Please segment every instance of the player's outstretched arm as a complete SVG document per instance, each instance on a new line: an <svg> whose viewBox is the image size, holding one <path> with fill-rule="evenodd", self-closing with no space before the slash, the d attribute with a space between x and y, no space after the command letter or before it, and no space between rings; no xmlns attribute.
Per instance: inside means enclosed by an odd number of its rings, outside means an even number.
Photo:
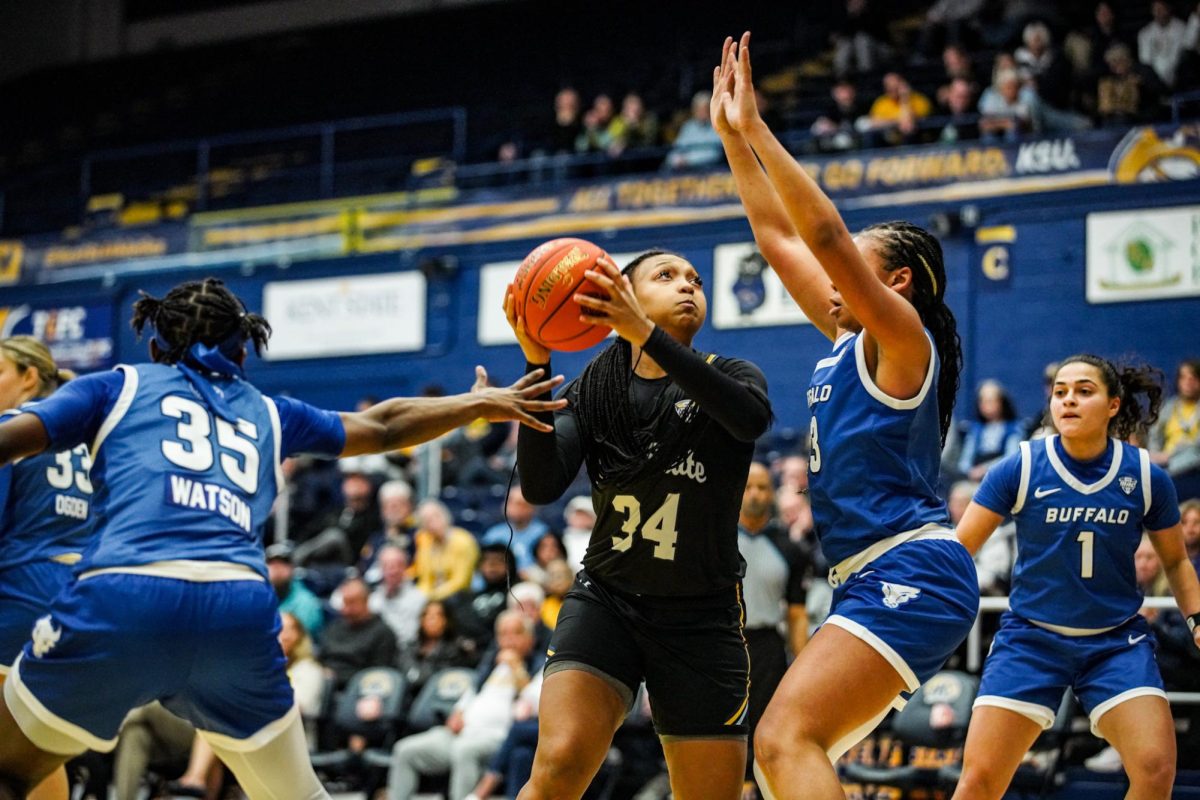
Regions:
<svg viewBox="0 0 1200 800"><path fill-rule="evenodd" d="M793 225L779 196L744 136L730 125L725 113L725 97L733 97L735 68L732 37L727 37L723 47L721 65L714 69L714 82L710 117L720 137L758 248L792 297L815 327L831 339L835 337L836 326L830 315L832 290L830 280Z"/></svg>
<svg viewBox="0 0 1200 800"><path fill-rule="evenodd" d="M974 556L1003 521L1003 517L987 508L973 501L969 505L962 518L956 528L956 535L958 539L966 548Z"/></svg>
<svg viewBox="0 0 1200 800"><path fill-rule="evenodd" d="M425 442L479 418L495 422L515 420L540 431L550 431L552 427L535 418L534 414L555 410L564 406L566 402L539 398L563 383L562 375L543 380L544 370L534 370L507 388L488 387L486 373L482 367L476 367L476 382L470 392L446 397L426 398L395 398L383 401L361 412L340 414L347 438L341 457L388 451Z"/></svg>
<svg viewBox="0 0 1200 800"><path fill-rule="evenodd" d="M39 454L49 446L49 436L41 419L32 414L19 414L0 424L0 466L4 466L17 459Z"/></svg>
<svg viewBox="0 0 1200 800"><path fill-rule="evenodd" d="M911 303L884 285L864 259L834 204L777 139L759 115L754 95L749 48L750 35L746 32L732 54L734 65L734 92L723 94L725 115L731 127L741 133L760 159L795 228L857 319L890 357L904 364L927 366L931 353L920 317Z"/></svg>
<svg viewBox="0 0 1200 800"><path fill-rule="evenodd" d="M1162 565L1178 607L1185 617L1200 613L1200 586L1195 569L1188 557L1183 538L1181 524L1177 523L1171 527L1157 531L1150 531L1149 536ZM1192 631L1195 645L1200 648L1200 625Z"/></svg>

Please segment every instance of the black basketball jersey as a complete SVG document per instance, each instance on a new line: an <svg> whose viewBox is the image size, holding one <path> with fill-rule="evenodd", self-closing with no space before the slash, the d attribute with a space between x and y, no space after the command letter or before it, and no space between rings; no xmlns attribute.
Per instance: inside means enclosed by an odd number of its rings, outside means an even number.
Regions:
<svg viewBox="0 0 1200 800"><path fill-rule="evenodd" d="M619 591L651 596L679 596L707 594L734 586L746 571L738 546L738 516L755 443L739 441L697 407L694 439L667 470L640 478L633 484L617 485L592 478L592 495L597 518L583 563L587 572ZM634 375L629 390L637 419L647 424L678 425L693 403L669 377L649 381ZM766 386L760 370L744 360L707 356L716 368L766 395ZM573 402L580 388L577 379L564 392ZM668 407L677 413L661 413ZM595 444L583 441L585 449Z"/></svg>

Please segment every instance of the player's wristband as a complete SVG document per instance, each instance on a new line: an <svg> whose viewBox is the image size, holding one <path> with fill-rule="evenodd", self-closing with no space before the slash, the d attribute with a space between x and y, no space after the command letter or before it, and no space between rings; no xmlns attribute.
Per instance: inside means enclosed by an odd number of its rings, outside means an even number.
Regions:
<svg viewBox="0 0 1200 800"><path fill-rule="evenodd" d="M1186 622L1190 632L1194 633L1199 626L1200 628L1200 613L1199 613L1186 616Z"/></svg>

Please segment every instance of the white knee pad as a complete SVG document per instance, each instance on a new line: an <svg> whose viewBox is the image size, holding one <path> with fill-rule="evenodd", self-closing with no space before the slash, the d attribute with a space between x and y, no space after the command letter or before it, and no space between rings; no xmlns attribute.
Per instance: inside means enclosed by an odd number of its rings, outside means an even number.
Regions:
<svg viewBox="0 0 1200 800"><path fill-rule="evenodd" d="M268 726L247 740L236 740L213 732L200 731L222 762L226 764L235 775L249 800L330 800L330 796L318 780L310 762L303 726L297 707L278 722Z"/></svg>

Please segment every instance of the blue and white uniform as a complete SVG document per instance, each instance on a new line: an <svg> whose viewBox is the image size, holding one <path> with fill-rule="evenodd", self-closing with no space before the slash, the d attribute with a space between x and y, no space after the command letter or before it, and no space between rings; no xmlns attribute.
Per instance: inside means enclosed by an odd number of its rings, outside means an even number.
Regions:
<svg viewBox="0 0 1200 800"><path fill-rule="evenodd" d="M1020 713L1047 728L1052 724L1065 689L1072 688L1091 718L1094 731L1101 715L1124 700L1145 695L1165 696L1161 676L1154 658L1155 638L1147 622L1137 613L1144 598L1135 580L1134 557L1144 530L1156 531L1172 527L1180 521L1175 490L1165 471L1150 463L1148 452L1113 439L1102 456L1090 462L1077 462L1066 453L1058 435L1021 444L1019 452L998 462L989 471L974 499L980 506L1015 519L1018 553L1013 576L1011 611L1004 615L987 660L976 705L998 706Z"/></svg>
<svg viewBox="0 0 1200 800"><path fill-rule="evenodd" d="M968 633L978 611L978 586L973 560L950 530L947 510L937 493L941 444L936 388L939 363L931 340L931 359L923 385L914 398L903 400L888 396L871 380L864 353L864 334L845 333L835 342L832 354L817 363L807 397L811 413L809 490L817 536L831 565L830 580L835 589L828 623L844 628L877 649L903 678L909 694L935 673Z"/></svg>
<svg viewBox="0 0 1200 800"><path fill-rule="evenodd" d="M36 620L47 612L53 599L72 580L72 565L78 562L93 528L91 505L93 490L88 473L91 461L85 445L56 452L51 450L0 468L0 675L7 675L10 665L30 636ZM19 412L13 411L0 416L0 422L10 419Z"/></svg>
<svg viewBox="0 0 1200 800"><path fill-rule="evenodd" d="M55 600L49 615L39 620L5 687L5 698L22 728L41 748L64 754L83 746L104 752L113 748L126 711L155 699L212 735L209 740L231 750L250 751L290 725L296 712L277 635L279 624L275 594L267 582L260 534L282 480L278 467L283 457L302 452L331 457L343 451L346 433L338 416L286 398L270 399L240 378L213 376L205 391L217 392L229 421L218 415L180 368L145 363L73 380L51 397L27 410L42 419L53 451L91 443L92 509L98 528L76 569L78 579Z"/></svg>

